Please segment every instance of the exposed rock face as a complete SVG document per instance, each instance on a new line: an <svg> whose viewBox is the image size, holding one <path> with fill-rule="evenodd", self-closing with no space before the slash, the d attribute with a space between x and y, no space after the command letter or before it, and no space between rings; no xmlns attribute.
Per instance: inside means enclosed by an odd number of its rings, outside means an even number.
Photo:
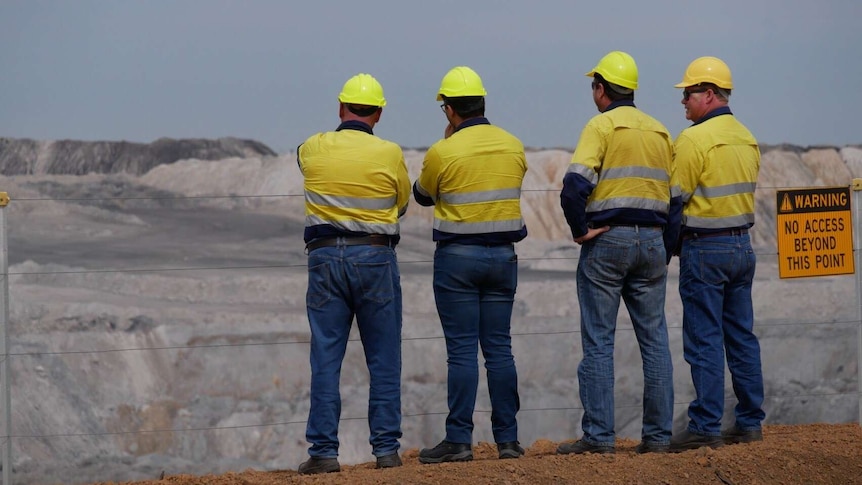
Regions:
<svg viewBox="0 0 862 485"><path fill-rule="evenodd" d="M82 175L90 173L125 173L140 175L159 165L172 163L184 159L217 160L236 157L241 158L277 155L274 151L260 142L235 138L203 139L180 139L162 138L148 144L122 141L78 141L74 140L44 141L24 139L0 138L0 172L4 175L42 175L47 174L70 175Z"/></svg>
<svg viewBox="0 0 862 485"><path fill-rule="evenodd" d="M196 157L178 161L173 155L156 160L157 143L136 146L146 156L122 158L133 144L0 140L0 188L12 197L8 208L12 419L14 483L80 483L154 478L162 472L203 474L252 469L294 469L308 454L304 434L309 402L308 325L305 314L306 260L302 238L304 222L302 179L293 154L276 155L256 142L164 141L177 157L185 149L198 149ZM847 185L862 174L862 148L764 146L753 235L759 262L753 296L767 389L765 406L768 423L852 422L858 419L856 290L852 276L779 280L776 261L776 189ZM560 210L559 189L571 158L570 149L530 150L522 204L530 236L519 244L519 284L512 326L522 403L518 438L527 446L539 439L562 441L581 435L577 369L581 351L575 270L579 255ZM398 255L404 297L402 399L404 412L402 450L415 449L440 440L446 415L446 350L433 297L432 209L411 203L403 223ZM343 404L339 456L343 464L373 461L367 439L368 377L360 341L349 342L342 375ZM615 350L616 435L638 440L641 433L642 363L627 312L620 308ZM678 291L678 259L670 264L666 309L675 373L675 430L686 426L686 404L695 397L682 352L682 312ZM481 379L474 440L492 443L487 387ZM419 174L424 150L404 150L411 181ZM733 421L732 388L727 377L726 425ZM218 161L201 156L227 147L238 149ZM268 154L245 156L256 148Z"/></svg>

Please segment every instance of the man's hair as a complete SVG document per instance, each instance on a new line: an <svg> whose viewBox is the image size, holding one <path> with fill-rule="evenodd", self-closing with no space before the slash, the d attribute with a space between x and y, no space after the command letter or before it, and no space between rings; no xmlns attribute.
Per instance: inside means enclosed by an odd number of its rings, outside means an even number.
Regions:
<svg viewBox="0 0 862 485"><path fill-rule="evenodd" d="M484 116L485 110L485 98L481 96L449 97L443 96L444 103L452 107L452 108L459 117L465 119Z"/></svg>
<svg viewBox="0 0 862 485"><path fill-rule="evenodd" d="M720 100L727 102L731 94L731 90L729 89L722 88L713 85L712 87L715 94Z"/></svg>
<svg viewBox="0 0 862 485"><path fill-rule="evenodd" d="M381 108L376 106L372 106L355 104L345 104L350 112L358 116L363 117L367 117L372 115L376 113Z"/></svg>
<svg viewBox="0 0 862 485"><path fill-rule="evenodd" d="M612 102L623 100L634 100L634 90L608 82L599 74L597 73L593 75L595 81L603 85L605 93Z"/></svg>

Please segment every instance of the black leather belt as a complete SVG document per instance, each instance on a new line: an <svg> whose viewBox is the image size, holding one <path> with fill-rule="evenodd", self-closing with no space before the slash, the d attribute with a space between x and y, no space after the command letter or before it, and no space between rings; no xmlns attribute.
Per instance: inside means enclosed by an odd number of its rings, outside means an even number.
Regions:
<svg viewBox="0 0 862 485"><path fill-rule="evenodd" d="M735 227L734 229L730 229L713 232L700 233L694 232L685 233L683 236L683 240L697 239L704 238L712 237L731 236L735 236L747 234L749 232L747 228L740 229Z"/></svg>
<svg viewBox="0 0 862 485"><path fill-rule="evenodd" d="M361 245L371 245L391 247L392 243L390 236L377 234L375 235L353 237L333 237L316 239L306 244L306 250L309 252L324 247L348 246Z"/></svg>

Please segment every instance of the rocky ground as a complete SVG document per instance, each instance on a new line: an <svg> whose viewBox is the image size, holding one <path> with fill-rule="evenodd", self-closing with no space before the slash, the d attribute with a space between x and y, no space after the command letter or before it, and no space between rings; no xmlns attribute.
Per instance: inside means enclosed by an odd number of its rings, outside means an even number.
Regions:
<svg viewBox="0 0 862 485"><path fill-rule="evenodd" d="M474 462L422 466L417 459L418 449L410 449L403 452L404 466L396 469L376 470L372 462L342 468L342 472L303 477L292 470L264 471L249 470L207 476L173 475L166 471L163 478L149 481L127 482L137 485L267 485L301 483L366 485L385 483L441 485L469 483L528 484L554 483L615 484L736 484L847 484L862 483L862 429L858 424L775 426L765 426L763 442L727 446L717 449L700 449L677 454L659 454L637 455L634 450L637 441L619 440L616 455L576 455L560 456L555 454L556 443L546 440L538 440L529 447L525 456L517 460L500 461L496 457L496 449L493 444L481 443L474 447Z"/></svg>

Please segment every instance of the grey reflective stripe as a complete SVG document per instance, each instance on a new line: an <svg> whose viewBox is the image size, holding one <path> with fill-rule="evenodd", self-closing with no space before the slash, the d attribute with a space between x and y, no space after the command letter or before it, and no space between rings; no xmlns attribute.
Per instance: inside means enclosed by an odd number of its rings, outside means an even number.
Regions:
<svg viewBox="0 0 862 485"><path fill-rule="evenodd" d="M434 225L434 229L445 232L456 234L471 234L518 231L524 226L524 222L522 218L517 219L468 223L447 221L435 218Z"/></svg>
<svg viewBox="0 0 862 485"><path fill-rule="evenodd" d="M735 195L753 193L756 188L756 183L748 182L744 182L713 187L706 187L698 186L693 195L708 198L714 198Z"/></svg>
<svg viewBox="0 0 862 485"><path fill-rule="evenodd" d="M674 197L678 197L682 195L681 187L679 185L675 185L670 187L670 194L672 198Z"/></svg>
<svg viewBox="0 0 862 485"><path fill-rule="evenodd" d="M689 216L683 216L683 225L689 228L718 229L731 228L749 225L754 223L755 217L753 213L745 214L719 218L705 218Z"/></svg>
<svg viewBox="0 0 862 485"><path fill-rule="evenodd" d="M463 193L450 193L440 194L440 201L451 205L488 202L517 199L520 199L520 188L512 188L508 189L490 190L486 191Z"/></svg>
<svg viewBox="0 0 862 485"><path fill-rule="evenodd" d="M306 227L324 224L330 225L338 229L356 232L365 232L371 234L381 234L392 235L399 234L399 223L389 224L384 224L366 223L357 221L343 220L334 221L325 219L312 215L307 215L305 221Z"/></svg>
<svg viewBox="0 0 862 485"><path fill-rule="evenodd" d="M635 177L656 180L662 182L669 182L669 174L664 170L646 167L634 166L630 166L628 167L624 167L605 169L599 178L602 180L608 180Z"/></svg>
<svg viewBox="0 0 862 485"><path fill-rule="evenodd" d="M682 200L684 204L687 204L691 198L693 194L694 193L682 191L681 186L680 188L680 193Z"/></svg>
<svg viewBox="0 0 862 485"><path fill-rule="evenodd" d="M347 197L321 194L309 191L305 191L305 198L307 202L317 205L320 205L351 209L380 210L391 209L396 204L397 200L396 196L381 198Z"/></svg>
<svg viewBox="0 0 862 485"><path fill-rule="evenodd" d="M580 175L593 185L597 185L599 177L597 173L593 170L584 165L576 163L571 163L566 173L574 173Z"/></svg>
<svg viewBox="0 0 862 485"><path fill-rule="evenodd" d="M650 210L664 214L668 213L669 207L669 201L660 201L653 199L630 197L616 197L618 198L607 199L600 201L595 201L591 202L587 205L586 212L597 212L614 209L639 209Z"/></svg>
<svg viewBox="0 0 862 485"><path fill-rule="evenodd" d="M414 186L419 193L421 195L427 197L431 199L436 203L436 198L433 196L420 185L417 180L417 182L413 184L415 185Z"/></svg>

